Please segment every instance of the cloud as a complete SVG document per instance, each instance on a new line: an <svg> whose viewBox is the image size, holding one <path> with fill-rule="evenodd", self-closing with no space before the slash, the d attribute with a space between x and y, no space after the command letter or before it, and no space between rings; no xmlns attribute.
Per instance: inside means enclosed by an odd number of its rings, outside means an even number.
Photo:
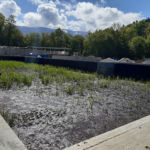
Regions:
<svg viewBox="0 0 150 150"><path fill-rule="evenodd" d="M89 31L93 31L97 29L104 29L111 26L111 25L115 23L119 23L123 25L123 24L126 25L131 23L136 20L138 20L141 18L141 14L139 13L125 13L121 11L116 8L106 7L100 7L89 2L79 2L76 6L76 8L70 11L68 11L66 12L67 16L71 17L75 17L77 19L76 24L79 23L84 22L83 24L85 28L84 27L85 30L83 31L91 30ZM83 30L83 27L81 27L82 28ZM79 26L81 26L80 24ZM74 22L73 23L74 25Z"/></svg>
<svg viewBox="0 0 150 150"><path fill-rule="evenodd" d="M36 25L40 26L43 26L44 25L42 21L41 23L42 18L41 15L40 15L36 13L30 12L24 15L24 21L25 25L30 26L38 26Z"/></svg>
<svg viewBox="0 0 150 150"><path fill-rule="evenodd" d="M50 1L48 0L27 0L33 3L34 4L38 5L39 4L48 3Z"/></svg>
<svg viewBox="0 0 150 150"><path fill-rule="evenodd" d="M126 25L132 23L133 21L140 20L141 18L141 14L139 13L135 13L129 12L131 13L125 13L121 11L116 8L106 7L99 6L90 2L76 2L73 6L69 3L65 2L66 3L63 3L59 0L51 1L53 0L29 0L31 1L38 4L36 12L29 12L25 14L24 15L22 23L20 20L19 24L23 24L26 26L46 27L57 28L59 27L65 29L73 30L90 31L94 31L100 29L104 29L111 26L115 23L119 23L122 25Z"/></svg>
<svg viewBox="0 0 150 150"><path fill-rule="evenodd" d="M104 4L107 2L105 0L101 0L101 3Z"/></svg>
<svg viewBox="0 0 150 150"><path fill-rule="evenodd" d="M17 5L15 1L11 0L4 0L6 1L2 0L0 3L0 12L4 14L6 18L7 17L11 15L18 16L21 14L21 8Z"/></svg>
<svg viewBox="0 0 150 150"><path fill-rule="evenodd" d="M45 25L49 25L47 24L51 23L55 25L59 23L60 15L59 17L58 9L57 9L55 4L51 2L51 3L46 4L42 4L38 6L37 11L37 13L41 15L43 22L44 20Z"/></svg>
<svg viewBox="0 0 150 150"><path fill-rule="evenodd" d="M52 2L46 3L45 3L38 5L37 10L36 12L30 12L25 14L24 17L24 24L27 26L36 26L41 27L39 26L45 27L49 27L56 28L60 27L62 28L66 28L67 17L65 16L63 12L61 14L60 12L58 8L57 8L55 3L51 1Z"/></svg>

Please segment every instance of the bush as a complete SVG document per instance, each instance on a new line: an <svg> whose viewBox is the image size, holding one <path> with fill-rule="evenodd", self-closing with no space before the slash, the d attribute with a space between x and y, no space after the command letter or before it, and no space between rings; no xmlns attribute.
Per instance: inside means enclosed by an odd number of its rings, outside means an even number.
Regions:
<svg viewBox="0 0 150 150"><path fill-rule="evenodd" d="M134 56L140 59L146 56L146 47L147 49L146 41L143 37L139 36L137 36L133 38L132 39L129 43L129 47Z"/></svg>

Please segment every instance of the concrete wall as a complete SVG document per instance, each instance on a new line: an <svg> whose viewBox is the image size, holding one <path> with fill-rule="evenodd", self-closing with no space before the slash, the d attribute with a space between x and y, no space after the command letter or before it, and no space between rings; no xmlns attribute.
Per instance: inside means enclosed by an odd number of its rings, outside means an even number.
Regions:
<svg viewBox="0 0 150 150"><path fill-rule="evenodd" d="M57 55L53 55L52 58L55 59L60 59L69 60L73 60L86 61L97 61L95 62L102 60L102 58L98 57L90 56L86 57L82 56L63 56Z"/></svg>
<svg viewBox="0 0 150 150"><path fill-rule="evenodd" d="M138 80L150 80L150 65L146 64L127 63L114 63L98 62L97 72L100 74L102 74L106 76L118 76L124 78L132 78Z"/></svg>

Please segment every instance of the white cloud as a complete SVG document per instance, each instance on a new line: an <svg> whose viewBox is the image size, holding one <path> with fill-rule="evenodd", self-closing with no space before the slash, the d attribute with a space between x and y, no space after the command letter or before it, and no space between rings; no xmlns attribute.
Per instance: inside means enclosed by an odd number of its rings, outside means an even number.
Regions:
<svg viewBox="0 0 150 150"><path fill-rule="evenodd" d="M76 18L78 23L84 22L84 26L85 31L90 30L90 31L94 31L97 29L103 29L109 27L114 23L118 23L126 25L133 22L133 21L141 19L140 18L141 14L139 13L125 13L121 11L116 8L106 7L100 7L93 4L89 2L79 2L74 10L69 11L68 10L66 14L71 17L71 16ZM82 27L81 27L82 29L84 28Z"/></svg>
<svg viewBox="0 0 150 150"><path fill-rule="evenodd" d="M111 26L115 23L119 23L122 25L126 25L133 22L134 21L141 19L141 14L139 13L125 13L121 11L116 8L106 7L101 7L90 2L79 2L71 6L71 4L67 3L63 3L59 0L53 0L55 1L49 0L29 0L37 4L37 11L35 12L29 12L25 14L24 15L23 20L25 21L16 22L19 24L23 24L27 26L38 26L56 28L60 27L64 29L76 30L87 31L94 31L98 29L104 29ZM106 1L100 0L104 3Z"/></svg>
<svg viewBox="0 0 150 150"><path fill-rule="evenodd" d="M37 10L37 12L30 12L25 14L24 17L24 25L29 26L36 26L41 27L39 26L45 27L49 27L56 28L60 27L62 28L66 28L67 20L67 18L64 14L62 10L60 14L60 12L58 8L57 8L55 3L51 1L52 2L46 3L45 3L38 5Z"/></svg>
<svg viewBox="0 0 150 150"><path fill-rule="evenodd" d="M42 21L41 23L42 18L41 15L40 15L36 13L30 12L24 15L24 24L27 26L33 26L33 27L38 25L39 26L43 26L44 25Z"/></svg>
<svg viewBox="0 0 150 150"><path fill-rule="evenodd" d="M37 11L37 13L41 15L43 22L44 20L45 25L49 25L47 24L51 23L55 25L59 23L60 15L59 17L58 9L57 9L55 4L51 2L51 3L46 4L42 4L38 6Z"/></svg>
<svg viewBox="0 0 150 150"><path fill-rule="evenodd" d="M0 3L0 12L2 13L7 17L11 15L18 16L21 14L21 8L17 5L15 1L11 0L4 0L6 1L2 0Z"/></svg>
<svg viewBox="0 0 150 150"><path fill-rule="evenodd" d="M101 0L101 3L104 4L107 2L105 0Z"/></svg>
<svg viewBox="0 0 150 150"><path fill-rule="evenodd" d="M29 1L33 3L34 4L38 4L36 5L40 4L47 3L50 1L48 0L27 0Z"/></svg>

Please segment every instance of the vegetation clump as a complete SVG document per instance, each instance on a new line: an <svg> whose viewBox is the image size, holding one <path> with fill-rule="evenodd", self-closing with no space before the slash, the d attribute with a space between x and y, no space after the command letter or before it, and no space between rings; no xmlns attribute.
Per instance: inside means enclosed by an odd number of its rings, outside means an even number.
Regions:
<svg viewBox="0 0 150 150"><path fill-rule="evenodd" d="M19 86L25 85L26 86L31 86L33 80L40 79L43 84L46 85L50 84L55 82L60 84L68 82L76 83L77 86L79 86L82 82L94 80L96 78L96 74L89 74L83 73L80 71L75 71L67 69L61 67L57 67L46 65L45 66L36 64L27 64L22 62L10 61L0 61L0 72L2 73L0 77L0 87L9 88L15 83Z"/></svg>

